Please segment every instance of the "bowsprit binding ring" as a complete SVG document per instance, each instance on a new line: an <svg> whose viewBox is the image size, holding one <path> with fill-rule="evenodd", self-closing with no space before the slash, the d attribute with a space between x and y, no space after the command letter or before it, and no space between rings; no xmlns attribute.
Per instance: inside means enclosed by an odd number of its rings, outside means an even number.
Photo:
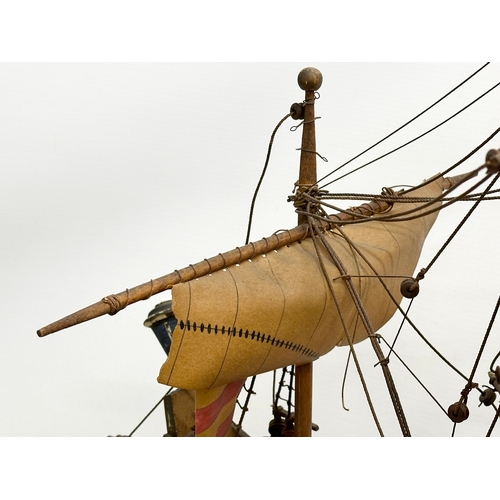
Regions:
<svg viewBox="0 0 500 500"><path fill-rule="evenodd" d="M255 256L256 254L256 250L254 242L250 242L249 244L251 245L253 250L252 255L248 257L248 260L252 260Z"/></svg>
<svg viewBox="0 0 500 500"><path fill-rule="evenodd" d="M149 296L143 299L144 300L148 300L153 295L154 283L152 278L150 281L150 292ZM127 305L128 303L128 288L127 290Z"/></svg>
<svg viewBox="0 0 500 500"><path fill-rule="evenodd" d="M223 254L221 253L219 253L218 256L220 256L222 258L223 262L224 269L227 269L227 263L225 258Z"/></svg>
<svg viewBox="0 0 500 500"><path fill-rule="evenodd" d="M269 243L268 238L264 237L262 239L264 240L266 244L266 249L261 253L266 254L267 254L269 250Z"/></svg>
<svg viewBox="0 0 500 500"><path fill-rule="evenodd" d="M195 269L194 265L190 264L187 266L189 267L193 270L194 276L193 280L198 278L198 274L196 268Z"/></svg>
<svg viewBox="0 0 500 500"><path fill-rule="evenodd" d="M102 301L103 302L109 305L110 308L109 315L114 315L126 307L129 303L129 289L127 288L126 290L127 294L127 298L125 303L126 304L122 305L117 295L112 294L103 298Z"/></svg>
<svg viewBox="0 0 500 500"><path fill-rule="evenodd" d="M208 264L209 267L208 274L212 274L212 266L209 260L209 259L204 258L206 259L203 260Z"/></svg>
<svg viewBox="0 0 500 500"><path fill-rule="evenodd" d="M239 265L241 263L243 256L242 252L240 247L238 247L240 246L236 247L236 251L237 249L239 253L239 258L236 264Z"/></svg>

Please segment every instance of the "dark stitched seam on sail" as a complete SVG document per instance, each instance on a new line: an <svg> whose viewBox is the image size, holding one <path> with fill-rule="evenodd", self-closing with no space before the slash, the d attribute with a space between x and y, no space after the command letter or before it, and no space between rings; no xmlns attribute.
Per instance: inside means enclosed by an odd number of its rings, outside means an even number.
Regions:
<svg viewBox="0 0 500 500"><path fill-rule="evenodd" d="M189 319L185 322L181 320L179 326L182 330L186 329L189 331L198 331L209 334L213 333L231 336L250 339L262 343L269 343L273 346L288 349L296 352L300 352L302 355L313 358L319 358L318 354L310 349L300 344L278 339L268 334L252 331L250 334L249 330L238 329L235 327L229 327L221 326L208 324L207 326L203 323L199 324L195 322L191 323Z"/></svg>

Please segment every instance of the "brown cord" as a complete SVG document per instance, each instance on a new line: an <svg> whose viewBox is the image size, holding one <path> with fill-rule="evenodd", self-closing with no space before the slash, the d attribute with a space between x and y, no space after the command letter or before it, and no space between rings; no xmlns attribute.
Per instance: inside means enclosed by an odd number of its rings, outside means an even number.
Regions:
<svg viewBox="0 0 500 500"><path fill-rule="evenodd" d="M204 261L208 264L209 268L208 274L212 274L212 266L208 258L207 260L205 257Z"/></svg>
<svg viewBox="0 0 500 500"><path fill-rule="evenodd" d="M256 250L255 247L254 242L253 242L248 243L252 246L253 251L252 255L247 259L249 260L253 259L256 254Z"/></svg>
<svg viewBox="0 0 500 500"><path fill-rule="evenodd" d="M224 269L228 268L227 267L227 263L225 258L223 254L221 253L219 253L218 256L220 256L222 258L223 262Z"/></svg>
<svg viewBox="0 0 500 500"><path fill-rule="evenodd" d="M110 307L109 315L114 315L123 309L123 308L117 296L113 294L105 297L101 301L105 303Z"/></svg>
<svg viewBox="0 0 500 500"><path fill-rule="evenodd" d="M194 279L197 279L198 278L198 274L196 268L193 266L195 265L189 264L187 267L191 268L193 270L194 274Z"/></svg>
<svg viewBox="0 0 500 500"><path fill-rule="evenodd" d="M367 332L375 352L380 362L384 376L402 432L404 436L411 436L410 432L397 390L395 385L388 365L384 363L385 357L377 341L374 337L375 333L364 308L361 300L351 280L348 279L345 281L360 318ZM333 249L315 223L313 218L310 218L316 233L321 240L325 248L330 255L333 261L339 270L344 275L348 275L347 270Z"/></svg>
<svg viewBox="0 0 500 500"><path fill-rule="evenodd" d="M153 279L151 279L150 282L150 292L149 296L142 300L148 300L153 295L154 285ZM127 304L128 306L128 300L129 300L127 295ZM127 294L128 294L128 288L127 290Z"/></svg>
<svg viewBox="0 0 500 500"><path fill-rule="evenodd" d="M266 243L266 249L261 253L266 254L269 250L269 245L268 238L264 237L262 238Z"/></svg>
<svg viewBox="0 0 500 500"><path fill-rule="evenodd" d="M372 402L365 379L362 372L360 364L355 351L353 341L349 332L344 316L325 267L322 256L319 250L316 238L313 237L312 240L315 247L319 262L337 309L343 328L344 332L349 344L350 352L354 360L367 401L376 425L379 432L380 436L384 436L383 432ZM309 217L308 222L311 234L317 233L320 237L322 236L317 226L311 217ZM343 275L347 275L345 271Z"/></svg>
<svg viewBox="0 0 500 500"><path fill-rule="evenodd" d="M240 255L239 259L236 264L237 265L239 265L241 262L243 257L242 252L240 247L239 246L235 248L239 251L239 255Z"/></svg>
<svg viewBox="0 0 500 500"><path fill-rule="evenodd" d="M250 234L252 223L256 199L267 169L275 136L279 128L285 120L291 116L291 113L289 113L281 119L273 131L269 142L267 155L261 176L256 187L252 200L251 205L248 223L246 239L245 243L248 244L250 239Z"/></svg>

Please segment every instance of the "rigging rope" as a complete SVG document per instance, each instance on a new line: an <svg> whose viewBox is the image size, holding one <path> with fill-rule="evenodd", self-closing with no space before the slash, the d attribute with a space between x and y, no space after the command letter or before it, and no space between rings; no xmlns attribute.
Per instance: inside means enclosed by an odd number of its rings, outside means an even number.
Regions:
<svg viewBox="0 0 500 500"><path fill-rule="evenodd" d="M473 195L467 195L472 190L468 190L465 195L463 193L460 197L452 198L456 200L463 198L464 196L470 198L470 202L474 197L475 204L466 216L462 221L457 227L444 245L431 262L427 269L420 271L425 273L435 261L457 233L467 220L474 210L479 204L479 203L485 199L487 194L492 191L492 187L500 175L500 172L498 172L498 164L497 166L498 161L495 160L496 163L492 163L488 161L489 157L491 157L497 152L493 151L488 154L487 159L487 165L490 167L488 172L482 182L490 177L496 172L497 172L494 179L489 185L482 193L478 193ZM447 413L444 409L434 397L415 375L408 367L399 357L395 352L396 356L418 382L426 391L438 405L441 409L443 411L449 416L450 415L449 410ZM472 385L471 381L473 376L472 374L464 391L468 390L467 395L473 388L477 388L477 384ZM491 435L491 430L498 419L498 410L497 412L489 432ZM398 335L405 320L409 320L407 316L408 312L403 313L404 318L399 330ZM311 214L311 216L318 219L323 219L317 214ZM473 370L474 373L476 367L479 360L480 354L478 354L478 359L476 360L476 364ZM390 348L390 352L394 352L393 349L394 345L390 346L385 342L385 338L384 341ZM459 184L465 182L471 176L464 178ZM321 206L327 204L322 203L318 200L315 201ZM480 351L481 354L483 347L486 340L486 336ZM354 246L357 252L361 255L358 249ZM338 227L339 231L343 234L343 231ZM423 275L419 275L420 279L424 276ZM468 379L461 374L463 378ZM478 183L473 189L479 185ZM428 201L426 200L418 200L421 201ZM376 276L380 279L382 277ZM491 328L491 321L490 323L490 330ZM453 435L455 430L454 426ZM405 212L409 213L410 211ZM459 371L455 369L457 372ZM500 297L499 300L500 303ZM345 382L345 376L344 379ZM395 220L397 219L392 219ZM411 302L410 305L411 307ZM498 309L498 304L497 307ZM495 313L496 315L496 310ZM493 317L492 320L493 322Z"/></svg>
<svg viewBox="0 0 500 500"><path fill-rule="evenodd" d="M451 368L465 380L468 378L463 374L442 355L425 337L422 333L410 319L407 315L408 311L405 313L394 297L390 292L382 279L384 276L379 275L368 259L367 260L359 249L347 236L341 229L339 226L337 228L351 246L369 266L384 287L386 292L404 317L403 321L407 321L427 345ZM391 349L389 353L394 352L395 356L400 360L403 365L436 403L444 413L448 415L447 411L443 407L412 371L403 361L393 349L394 345L390 346L381 335L380 337ZM344 376L344 383L345 381L345 374Z"/></svg>
<svg viewBox="0 0 500 500"><path fill-rule="evenodd" d="M262 173L257 185L252 199L249 217L246 239L246 244L249 243L251 227L252 223L254 207L258 193L266 172L268 165L275 136L278 130L284 121L292 115L289 112L286 116L281 119L273 131L269 142L267 155Z"/></svg>
<svg viewBox="0 0 500 500"><path fill-rule="evenodd" d="M414 296L410 301L407 309L403 316L403 319L400 325L389 351L388 356L387 354L387 358L388 360L390 356L394 349L395 344L398 339L398 338L407 319L409 312L414 300Z"/></svg>
<svg viewBox="0 0 500 500"><path fill-rule="evenodd" d="M363 323L377 355L383 371L391 398L404 436L409 436L410 433L397 391L389 369L387 365L388 360L383 354L376 340L377 336L374 331L365 312L360 298L358 297L351 280L352 277L347 277L346 283L360 318ZM314 220L324 218L319 215L318 210L322 210L320 201L309 195L308 200L307 208L305 212L308 216L311 234L315 233L320 239L340 271L344 277L348 274L344 268L342 262L337 258L334 251L325 240L324 236L318 228ZM364 380L361 370L357 362L349 333L344 323L340 307L337 307L341 319L344 326L345 333L349 343L353 357L373 415L380 433L383 435L371 402ZM347 237L340 227L339 223L338 229L348 242L368 263L377 277L382 283L387 292L397 306L401 310L399 305L395 299L390 293L386 285L370 263L364 258L359 250ZM334 299L336 299L329 279L326 279ZM311 206L314 202L316 213L311 213ZM407 314L403 312L403 316L407 319ZM321 257L318 251L317 252L321 263ZM314 243L316 247L315 237L313 238ZM465 183L466 177L461 181ZM345 408L344 401L342 400L343 407ZM405 212L409 213L414 210Z"/></svg>
<svg viewBox="0 0 500 500"><path fill-rule="evenodd" d="M393 344L391 347L382 335L380 338L390 349L390 353L393 353L406 369L415 379L433 400L446 415L448 415L447 411L439 402L420 380L416 375L402 359L393 348Z"/></svg>
<svg viewBox="0 0 500 500"><path fill-rule="evenodd" d="M346 276L345 282L349 292L370 340L373 348L379 360L393 405L403 434L406 438L410 436L410 432L398 394L386 359L377 341L378 337L373 328L364 308L361 300L344 265L336 253L326 240L324 236L314 222L316 233L321 241L342 275Z"/></svg>
<svg viewBox="0 0 500 500"><path fill-rule="evenodd" d="M497 301L485 334L473 367L470 376L466 385L462 392L461 401L465 400L472 389L472 381L474 377L478 365L486 343L494 323L498 310L500 306L500 296Z"/></svg>
<svg viewBox="0 0 500 500"><path fill-rule="evenodd" d="M495 417L494 418L486 435L486 437L491 437L491 434L500 416L500 404L498 408L496 411Z"/></svg>
<svg viewBox="0 0 500 500"><path fill-rule="evenodd" d="M482 200L493 186L496 182L500 176L500 172L498 172L494 178L484 191L479 197L466 215L448 238L441 248L436 254L428 265L420 271L416 280L423 279L425 275L451 242L458 232L469 218L475 210L479 205Z"/></svg>
<svg viewBox="0 0 500 500"><path fill-rule="evenodd" d="M500 306L500 296L497 301L481 345L480 347L470 375L464 388L461 392L461 396L458 402L451 405L448 411L448 415L454 423L452 432L452 436L454 436L457 424L468 418L469 413L466 405L468 397L473 388L477 389L478 383L473 383L473 379L490 333ZM500 406L497 410L486 436L486 437L490 437L493 430L498 420L500 412ZM460 412L460 415L456 415Z"/></svg>
<svg viewBox="0 0 500 500"><path fill-rule="evenodd" d="M256 377L257 376L253 376L251 380L250 387L248 390L245 385L243 386L247 394L244 405L242 407L238 400L236 401L238 405L242 410L235 432L237 437L239 435L246 412L249 410L248 406L251 396L255 394L253 387L255 383Z"/></svg>
<svg viewBox="0 0 500 500"><path fill-rule="evenodd" d="M325 184L320 187L320 189L324 189L327 186L369 165L401 149L423 137L440 127L467 109L500 85L500 81L498 83L454 114L430 129L411 140L392 150L368 162Z"/></svg>
<svg viewBox="0 0 500 500"><path fill-rule="evenodd" d="M336 228L355 251L370 268L382 285L388 295L399 311L414 330L420 337L438 356L444 362L466 381L467 377L462 373L436 349L417 327L405 313L398 302L388 289L387 286L382 278L368 259L363 254L357 246L350 239L342 229L340 223ZM310 216L320 220L326 219L316 214L309 214ZM464 177L459 182L456 187L457 187L468 179ZM325 204L318 200L320 206ZM472 190L476 188L478 184L472 188ZM446 204L441 207L442 208L450 204ZM328 221L333 222L328 217ZM484 196L485 192L480 194ZM341 224L346 223L343 220ZM491 188L492 184L487 188ZM470 189L465 192L470 192ZM425 182L421 185L425 185ZM449 193L452 190L448 190Z"/></svg>
<svg viewBox="0 0 500 500"><path fill-rule="evenodd" d="M382 222L399 222L406 221L425 216L449 206L459 200L459 197L452 198L446 203L415 216L405 217L426 207L432 205L438 201L442 201L445 197L444 193L439 196L426 203L421 206L402 212L395 216L389 212L388 215L378 215L377 220ZM333 208L352 217L352 219L339 221L344 225L349 224L359 224L371 220L371 214L365 215L349 210L342 209L325 203L320 201L306 193L302 193L301 196L308 200L315 200L316 203ZM458 188L463 183L470 179L480 170L487 165L483 165L470 173L454 186L447 191L449 193ZM476 189L488 179L494 173L490 172L487 175L470 188L469 188L460 196L465 197L470 193ZM320 217L316 215L315 218L331 223L333 216L328 217ZM480 197L484 197L486 193L481 193ZM427 185L426 181L419 186ZM307 213L297 210L297 213ZM383 201L379 196L378 201Z"/></svg>
<svg viewBox="0 0 500 500"><path fill-rule="evenodd" d="M490 367L490 371L493 371L494 369L493 367L495 362L500 356L500 351L494 358L491 363Z"/></svg>
<svg viewBox="0 0 500 500"><path fill-rule="evenodd" d="M250 233L253 219L253 215L256 199L261 185L267 170L274 140L276 134L281 125L293 114L289 113L281 119L276 126L271 135L268 147L267 155L261 176L258 182L252 199L249 217L245 244L248 244L250 239ZM247 392L246 402L242 407L238 400L237 402L242 410L239 421L237 425L237 432L241 429L243 421L246 411L248 411L248 406L249 400L252 394L256 394L252 391L257 376L252 376L250 389L248 390L244 387Z"/></svg>
<svg viewBox="0 0 500 500"><path fill-rule="evenodd" d="M356 245L350 240L342 229L340 224L337 229L351 246L369 266L375 275L380 281L389 296L399 310L403 315L403 316L425 342L441 359L466 380L468 378L464 375L456 368L435 348L430 343L419 330L411 321L405 312L402 310L400 305L392 295L384 282L371 263L362 253ZM324 219L318 214L309 214L310 217L314 217L316 219ZM460 184L466 181L465 177L458 183ZM320 207L322 202L317 202ZM428 392L429 392L425 387L423 388ZM435 399L431 394L431 398ZM442 408L442 405L437 404Z"/></svg>
<svg viewBox="0 0 500 500"><path fill-rule="evenodd" d="M443 177L444 176L453 170L472 156L490 141L494 137L500 132L500 126L495 131L465 156L446 170L442 172ZM422 187L433 181L430 179L425 181L418 186L416 186L407 190L406 193L408 193L420 187Z"/></svg>
<svg viewBox="0 0 500 500"><path fill-rule="evenodd" d="M363 323L377 355L383 370L386 381L402 431L404 436L409 436L410 432L404 414L393 380L387 365L389 358L384 356L376 340L382 337L375 333L372 328L361 301L348 277L346 283L350 292L360 318ZM479 203L488 199L495 199L495 197L485 197L500 174L500 172L487 189L483 193L468 194L480 185L479 183L465 193L458 197L446 197L442 196L442 201L446 202L440 209L450 205L456 201L476 201L470 212L452 234L443 247L430 264L427 269L421 271L427 271L439 256L440 254L453 238ZM342 263L335 260L335 253L332 248L328 248L328 242L324 241L324 238L312 217L321 219L318 213L314 214L310 213L311 202L315 203L315 210L318 211L318 206L325 203L320 202L318 198L342 199L340 195L330 195L319 192L314 198L310 196L307 204L308 208L303 213L307 215L310 227L310 234L316 233L337 265L342 267ZM500 85L500 82L494 86L453 115L424 133L393 150L345 174L322 186L324 187L363 168L368 165L414 142L440 127L464 111L490 92ZM490 63L486 63L474 73L440 99L393 132L375 144L322 178L319 182L336 172L349 163L390 137L410 123L412 122L436 105L464 84ZM258 183L252 200L248 225L246 243L249 241L252 221L256 198L267 169L275 135L281 125L291 114L290 112L281 120L275 128L271 136L264 168ZM428 342L408 318L408 312L411 305L411 301L407 312L403 314L403 319L398 332L398 336L405 321L407 320L432 349L445 361L451 366ZM490 137L474 150L461 160L444 172L447 173L467 159L500 131L499 127ZM381 428L371 403L360 368L358 366L358 370L362 382L364 386L368 401L377 426L381 435L383 435ZM390 215L383 219L389 221L393 221L410 220L415 217L401 217L412 213L415 209L401 213L396 219ZM248 400L253 392L252 388L255 381L255 375L252 380L250 391L246 389L248 394L244 407L241 407L243 411L238 425L241 429L241 425L247 406ZM411 203L422 203L430 205L437 200L425 199L407 198L404 202ZM386 202L403 201L396 196L386 195L375 197ZM424 388L442 409L443 409L432 395L411 371L401 359L402 363ZM282 383L273 402L273 408L277 408L277 403L280 398L279 394ZM350 341L351 350L348 355L355 359L355 352ZM389 356L394 350L394 345L397 339L397 335L390 349ZM362 200L368 195L359 195ZM452 366L452 368L465 378L462 374ZM377 276L383 283L382 276ZM341 212L350 213L349 211L344 211L340 210ZM435 210L431 210L426 213L430 213ZM286 367L282 375L285 375ZM419 274L420 279L424 276ZM346 337L349 337L347 330ZM290 404L288 411L290 414Z"/></svg>
<svg viewBox="0 0 500 500"><path fill-rule="evenodd" d="M471 75L438 100L421 112L401 126L374 144L346 162L331 172L320 179L319 179L318 183L322 181L342 168L372 149L384 141L398 132L421 116L425 113L431 109L471 79L483 69L491 63L488 62L482 66Z"/></svg>
<svg viewBox="0 0 500 500"><path fill-rule="evenodd" d="M294 370L294 366L292 365L289 372L287 367L282 368L282 374L277 391L273 386L273 412L276 416L279 413L278 404L280 400L286 401L287 405L287 418L291 418L291 409L293 406L292 399L291 395L293 390ZM281 397L281 389L284 387L288 387L289 391L288 399ZM285 377L288 372L290 374L290 379L289 384L285 384ZM274 370L274 381L275 379L276 370Z"/></svg>
<svg viewBox="0 0 500 500"><path fill-rule="evenodd" d="M354 349L354 344L346 324L341 308L326 270L324 266L323 259L317 245L316 239L314 237L312 240L314 244L320 265L323 273L327 279L326 280L340 318L346 338L349 344L350 351L356 366L371 413L380 435L382 438L384 435L382 429L373 405L356 353ZM308 222L310 229L310 233L313 234L313 230L319 237L321 233L317 227L313 218L309 215ZM341 271L342 275L347 273Z"/></svg>
<svg viewBox="0 0 500 500"><path fill-rule="evenodd" d="M140 422L127 437L132 437L132 436L146 420L161 403L174 389L172 386L167 392Z"/></svg>

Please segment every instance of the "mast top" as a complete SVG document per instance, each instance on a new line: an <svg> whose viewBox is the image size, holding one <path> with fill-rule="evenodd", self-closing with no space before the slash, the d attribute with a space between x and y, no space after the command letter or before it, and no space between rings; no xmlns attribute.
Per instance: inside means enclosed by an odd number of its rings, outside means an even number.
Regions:
<svg viewBox="0 0 500 500"><path fill-rule="evenodd" d="M321 73L318 69L311 67L307 67L300 71L298 78L298 83L301 89L307 91L317 91L321 87L323 78Z"/></svg>

